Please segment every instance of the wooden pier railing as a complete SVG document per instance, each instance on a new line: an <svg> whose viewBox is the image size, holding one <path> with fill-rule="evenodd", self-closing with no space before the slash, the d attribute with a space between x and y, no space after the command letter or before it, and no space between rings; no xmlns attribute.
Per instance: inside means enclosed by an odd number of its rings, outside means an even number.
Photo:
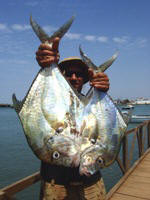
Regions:
<svg viewBox="0 0 150 200"><path fill-rule="evenodd" d="M137 160L141 158L146 150L150 147L150 121L145 121L145 122L141 124L135 128L131 129L126 132L122 142L121 149L121 150L117 158L116 157L116 162L117 162L123 174L125 174L130 168L133 163L134 154L134 150L138 151L138 158ZM41 180L40 173L41 172L37 172L32 175L18 181L10 185L0 189L0 200L14 200L15 198L15 194L23 190L37 182ZM130 146L129 144L130 142Z"/></svg>
<svg viewBox="0 0 150 200"><path fill-rule="evenodd" d="M121 150L122 150L116 159L117 162L123 174L125 174L131 166L132 163L133 165L133 158L135 147L138 152L137 154L139 159L150 146L150 121L145 121L145 122L141 124L135 128L131 129L126 132L122 142ZM129 143L130 141L130 145L129 147Z"/></svg>
<svg viewBox="0 0 150 200"><path fill-rule="evenodd" d="M12 197L17 193L23 190L32 185L41 180L40 173L41 172L37 172L20 180L12 184L1 189L0 190L0 200L13 200L16 198Z"/></svg>

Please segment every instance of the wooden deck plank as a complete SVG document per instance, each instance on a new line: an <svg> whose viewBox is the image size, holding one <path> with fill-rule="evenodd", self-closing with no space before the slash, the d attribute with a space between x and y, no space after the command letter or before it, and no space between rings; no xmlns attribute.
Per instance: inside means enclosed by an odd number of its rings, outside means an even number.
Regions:
<svg viewBox="0 0 150 200"><path fill-rule="evenodd" d="M137 167L136 170L135 169L132 173L132 175L143 177L150 177L150 160L148 161L144 159Z"/></svg>
<svg viewBox="0 0 150 200"><path fill-rule="evenodd" d="M143 198L150 199L150 177L140 177L132 175L130 175L126 181L124 183L118 190L117 193L118 193L134 196L138 198Z"/></svg>
<svg viewBox="0 0 150 200"><path fill-rule="evenodd" d="M118 190L117 193L123 193L121 194L131 195L139 198L143 198L150 199L150 162L149 157L150 159L150 154L147 154L143 160L139 164L127 179L123 184Z"/></svg>
<svg viewBox="0 0 150 200"><path fill-rule="evenodd" d="M147 154L145 158L145 159L149 159L150 161L150 154Z"/></svg>
<svg viewBox="0 0 150 200"><path fill-rule="evenodd" d="M112 200L141 200L141 198L138 198L133 196L129 196L121 194L115 193L111 199ZM144 200L144 199L143 198L143 200Z"/></svg>
<svg viewBox="0 0 150 200"><path fill-rule="evenodd" d="M150 179L150 174L149 173L145 171L145 172L141 170L142 171L138 170L140 171L136 171L132 174L139 177L149 177Z"/></svg>
<svg viewBox="0 0 150 200"><path fill-rule="evenodd" d="M108 194L108 196L107 200L122 200L129 199L134 200L145 199L150 200L150 150L147 151L147 152L143 157L140 162L135 163L135 164L131 170L123 177L117 187L114 186L114 190L112 187L112 191Z"/></svg>

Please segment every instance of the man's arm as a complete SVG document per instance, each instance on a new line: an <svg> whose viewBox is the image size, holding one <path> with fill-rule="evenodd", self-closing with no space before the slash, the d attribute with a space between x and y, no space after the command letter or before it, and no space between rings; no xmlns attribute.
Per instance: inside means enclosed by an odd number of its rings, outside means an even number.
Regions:
<svg viewBox="0 0 150 200"><path fill-rule="evenodd" d="M52 47L46 44L41 44L38 49L36 53L36 59L39 65L43 68L43 67L47 67L54 62L58 63L59 59L59 54L58 50L59 44L60 39L58 37L54 39ZM107 92L109 89L109 80L108 76L104 73L96 73L95 75L92 69L89 69L89 78L91 86L92 86L104 92Z"/></svg>
<svg viewBox="0 0 150 200"><path fill-rule="evenodd" d="M91 69L89 69L89 77L90 85L101 91L106 92L109 90L109 84L110 86L109 81L109 80L108 76L104 73L100 72L94 74L93 70Z"/></svg>
<svg viewBox="0 0 150 200"><path fill-rule="evenodd" d="M59 43L60 39L58 37L56 38L55 38L53 42L52 47L50 45L42 43L39 47L36 53L36 59L39 65L43 68L43 67L47 67L54 62L58 63L60 55L59 57L59 53L58 51Z"/></svg>

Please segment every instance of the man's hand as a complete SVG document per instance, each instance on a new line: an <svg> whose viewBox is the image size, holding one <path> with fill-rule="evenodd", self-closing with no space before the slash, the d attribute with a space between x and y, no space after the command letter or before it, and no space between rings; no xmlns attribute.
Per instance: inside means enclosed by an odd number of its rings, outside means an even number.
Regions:
<svg viewBox="0 0 150 200"><path fill-rule="evenodd" d="M60 55L59 57L59 53L58 51L59 43L60 39L57 37L56 37L53 42L52 47L49 46L51 45L45 44L44 43L40 45L37 52L36 53L36 59L38 63L41 67L47 67L54 62L58 63Z"/></svg>
<svg viewBox="0 0 150 200"><path fill-rule="evenodd" d="M90 85L101 91L106 92L109 90L109 80L108 76L104 73L99 72L94 74L93 70L91 69L88 70L89 74Z"/></svg>

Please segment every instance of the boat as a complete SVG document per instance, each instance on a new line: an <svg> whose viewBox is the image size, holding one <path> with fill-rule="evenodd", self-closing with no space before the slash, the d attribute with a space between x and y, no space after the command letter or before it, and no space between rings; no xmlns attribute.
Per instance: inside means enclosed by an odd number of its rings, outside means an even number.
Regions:
<svg viewBox="0 0 150 200"><path fill-rule="evenodd" d="M127 122L131 122L132 113L134 108L134 106L130 104L127 105L122 107L121 108L121 113L123 114L124 118L126 121Z"/></svg>
<svg viewBox="0 0 150 200"><path fill-rule="evenodd" d="M130 104L128 105L124 106L123 105L122 110L127 110L134 109L134 106Z"/></svg>
<svg viewBox="0 0 150 200"><path fill-rule="evenodd" d="M150 115L132 115L131 118L131 123L140 123L147 120L150 120Z"/></svg>
<svg viewBox="0 0 150 200"><path fill-rule="evenodd" d="M136 99L134 102L134 104L141 105L146 104L150 104L150 99L140 98Z"/></svg>

